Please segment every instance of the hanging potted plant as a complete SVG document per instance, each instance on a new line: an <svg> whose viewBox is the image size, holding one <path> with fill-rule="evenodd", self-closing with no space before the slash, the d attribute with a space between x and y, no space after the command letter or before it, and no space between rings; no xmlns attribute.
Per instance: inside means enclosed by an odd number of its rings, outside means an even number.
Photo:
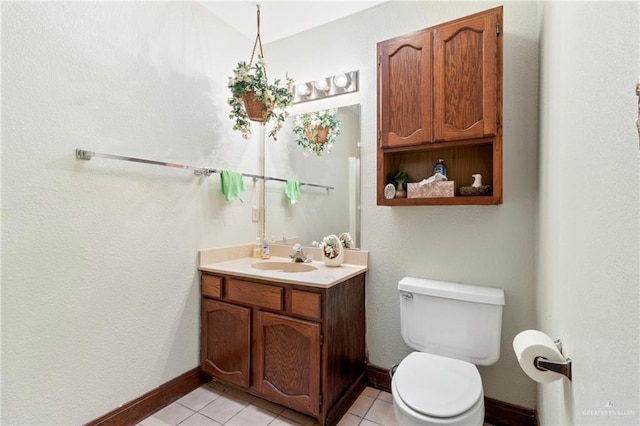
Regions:
<svg viewBox="0 0 640 426"><path fill-rule="evenodd" d="M305 155L314 154L320 157L325 150L328 153L332 152L336 138L340 133L341 121L336 117L337 109L331 109L310 113L302 114L295 117L294 128L297 144L303 148Z"/></svg>
<svg viewBox="0 0 640 426"><path fill-rule="evenodd" d="M250 127L250 120L262 123L273 122L273 127L269 134L272 139L277 140L277 134L281 129L287 114L286 110L292 103L294 97L293 90L293 80L287 75L284 81L277 79L269 83L264 60L260 35L260 11L258 5L257 16L257 36L249 64L243 61L238 63L233 72L233 76L229 78L228 85L232 95L228 100L231 110L229 117L234 120L233 130L239 130L245 140L251 132ZM253 65L253 58L258 44L261 50L257 57L257 62Z"/></svg>

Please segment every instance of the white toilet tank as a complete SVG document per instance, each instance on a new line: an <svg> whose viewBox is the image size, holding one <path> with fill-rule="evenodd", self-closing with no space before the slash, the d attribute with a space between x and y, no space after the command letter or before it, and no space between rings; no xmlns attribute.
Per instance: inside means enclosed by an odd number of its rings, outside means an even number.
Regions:
<svg viewBox="0 0 640 426"><path fill-rule="evenodd" d="M503 306L505 302L504 290L496 288L411 277L404 277L398 284L400 295L401 332L404 340L410 347L418 351L464 360L477 365L491 365L498 361L500 353L501 331Z"/></svg>

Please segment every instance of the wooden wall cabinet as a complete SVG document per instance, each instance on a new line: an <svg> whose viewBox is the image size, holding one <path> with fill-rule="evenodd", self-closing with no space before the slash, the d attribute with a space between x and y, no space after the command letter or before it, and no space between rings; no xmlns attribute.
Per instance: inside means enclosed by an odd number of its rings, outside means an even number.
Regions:
<svg viewBox="0 0 640 426"><path fill-rule="evenodd" d="M377 187L379 205L469 204L497 204L502 202L502 40L500 36L502 24L502 7L493 9L422 30L414 33L378 43L378 171ZM477 196L438 198L384 199L383 192L387 176L401 170L409 174L409 182L418 182L432 175L434 164L442 157L447 165L447 178L456 182L456 188L472 185L472 174L483 174L483 183L492 185L493 193L489 196Z"/></svg>
<svg viewBox="0 0 640 426"><path fill-rule="evenodd" d="M201 370L221 381L237 386L257 396L317 418L321 424L335 425L366 385L365 366L365 273L361 274L328 288L320 288L202 273Z"/></svg>

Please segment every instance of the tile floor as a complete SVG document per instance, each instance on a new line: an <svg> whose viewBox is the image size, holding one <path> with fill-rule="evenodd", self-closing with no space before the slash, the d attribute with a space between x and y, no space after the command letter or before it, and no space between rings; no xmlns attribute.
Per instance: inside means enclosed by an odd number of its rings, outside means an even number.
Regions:
<svg viewBox="0 0 640 426"><path fill-rule="evenodd" d="M213 381L202 386L140 422L138 426L217 426L221 425L236 426L259 426L263 425L278 426L314 426L319 424L314 419L217 382ZM397 426L393 411L392 394L367 387L361 394L338 424L338 426Z"/></svg>

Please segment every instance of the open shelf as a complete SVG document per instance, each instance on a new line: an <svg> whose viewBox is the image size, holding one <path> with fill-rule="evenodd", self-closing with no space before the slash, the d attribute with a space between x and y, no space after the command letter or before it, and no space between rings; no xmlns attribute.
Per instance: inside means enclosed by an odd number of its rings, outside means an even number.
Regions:
<svg viewBox="0 0 640 426"><path fill-rule="evenodd" d="M419 148L404 149L398 148L378 151L378 205L395 206L438 205L485 205L500 204L502 199L502 152L500 138L486 138L466 141L447 142L424 145ZM394 174L399 171L407 173L410 182L418 182L433 175L433 167L441 157L446 162L448 179L455 182L456 197L422 198L402 198L384 199L383 190L386 183L386 177ZM472 175L478 173L482 175L484 185L491 185L493 191L491 196L460 196L460 187L471 186L473 180Z"/></svg>

